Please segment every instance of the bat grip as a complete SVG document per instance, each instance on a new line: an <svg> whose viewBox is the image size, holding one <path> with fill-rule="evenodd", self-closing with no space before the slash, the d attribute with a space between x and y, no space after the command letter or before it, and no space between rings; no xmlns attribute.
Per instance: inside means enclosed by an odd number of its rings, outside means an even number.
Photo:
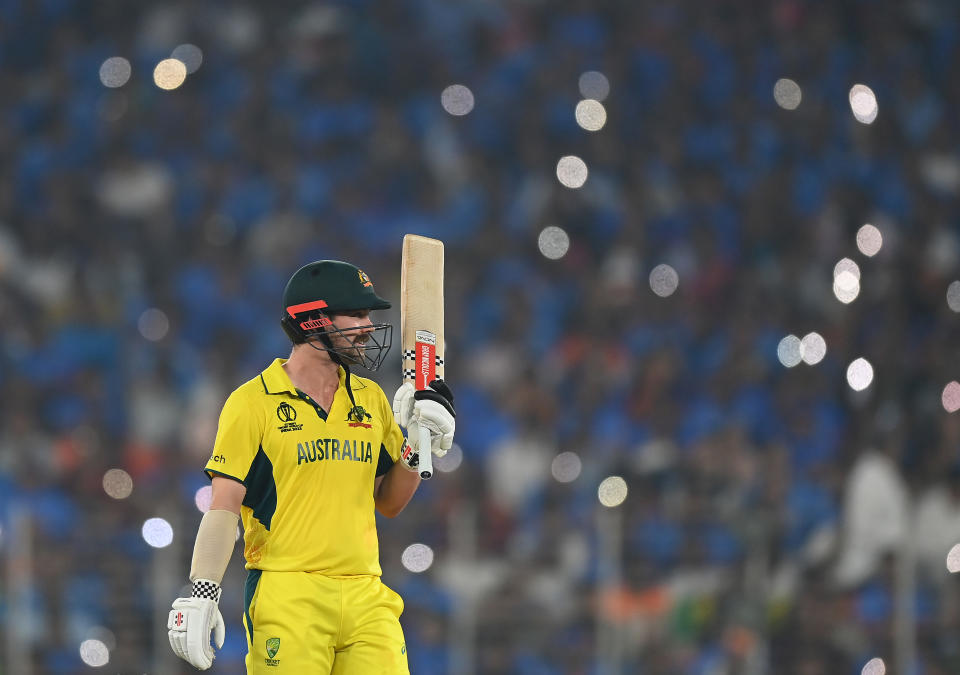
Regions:
<svg viewBox="0 0 960 675"><path fill-rule="evenodd" d="M433 474L432 458L430 434L430 430L422 425L418 425L419 437L418 445L419 461L419 470L421 479L425 480L431 478Z"/></svg>

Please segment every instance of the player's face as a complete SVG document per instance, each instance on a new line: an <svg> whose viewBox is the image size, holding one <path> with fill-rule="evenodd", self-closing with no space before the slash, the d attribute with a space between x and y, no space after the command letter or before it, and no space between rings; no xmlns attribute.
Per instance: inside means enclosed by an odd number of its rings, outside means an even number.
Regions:
<svg viewBox="0 0 960 675"><path fill-rule="evenodd" d="M350 313L337 314L331 317L334 330L329 331L329 335L334 348L340 350L356 350L360 357L374 329L368 310L358 310Z"/></svg>

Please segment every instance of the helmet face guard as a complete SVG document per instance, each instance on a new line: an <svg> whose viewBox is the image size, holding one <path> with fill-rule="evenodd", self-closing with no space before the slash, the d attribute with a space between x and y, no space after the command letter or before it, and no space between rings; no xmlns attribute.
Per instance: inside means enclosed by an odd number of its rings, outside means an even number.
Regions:
<svg viewBox="0 0 960 675"><path fill-rule="evenodd" d="M353 329L339 329L333 323L329 314L323 311L327 304L322 301L308 303L287 307L287 314L281 321L284 330L294 343L304 343L319 351L327 351L334 361L345 366L357 365L376 372L383 363L392 344L392 324L378 323Z"/></svg>

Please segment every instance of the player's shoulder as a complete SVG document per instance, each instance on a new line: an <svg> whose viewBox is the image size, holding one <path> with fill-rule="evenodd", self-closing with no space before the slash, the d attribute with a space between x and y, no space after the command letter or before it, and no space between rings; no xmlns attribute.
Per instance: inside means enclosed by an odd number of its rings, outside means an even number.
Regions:
<svg viewBox="0 0 960 675"><path fill-rule="evenodd" d="M266 393L264 382L261 374L259 374L241 384L230 393L227 399L228 402L235 401L233 402L247 401L261 397Z"/></svg>
<svg viewBox="0 0 960 675"><path fill-rule="evenodd" d="M355 396L358 395L368 397L378 398L385 395L382 389L378 383L372 379L356 375L351 372L350 382L350 386Z"/></svg>

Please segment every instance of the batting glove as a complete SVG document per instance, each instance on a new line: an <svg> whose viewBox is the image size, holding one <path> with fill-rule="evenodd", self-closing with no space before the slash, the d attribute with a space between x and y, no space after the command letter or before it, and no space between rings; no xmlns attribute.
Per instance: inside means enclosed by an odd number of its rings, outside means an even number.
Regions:
<svg viewBox="0 0 960 675"><path fill-rule="evenodd" d="M393 411L395 420L400 426L409 431L410 422L413 412L415 388L413 384L409 382L404 382L397 390L393 399Z"/></svg>
<svg viewBox="0 0 960 675"><path fill-rule="evenodd" d="M223 647L225 636L225 625L218 607L221 591L220 585L210 580L196 579L193 583L192 595L188 598L179 598L174 601L168 619L168 635L171 646L175 654L200 670L205 670L211 667L216 655L211 644L211 631L218 650Z"/></svg>
<svg viewBox="0 0 960 675"><path fill-rule="evenodd" d="M443 457L452 445L455 429L455 418L456 414L453 402L453 395L447 384L443 380L435 379L429 383L428 388L414 392L414 403L411 418L418 424L430 430L431 450L436 457Z"/></svg>

